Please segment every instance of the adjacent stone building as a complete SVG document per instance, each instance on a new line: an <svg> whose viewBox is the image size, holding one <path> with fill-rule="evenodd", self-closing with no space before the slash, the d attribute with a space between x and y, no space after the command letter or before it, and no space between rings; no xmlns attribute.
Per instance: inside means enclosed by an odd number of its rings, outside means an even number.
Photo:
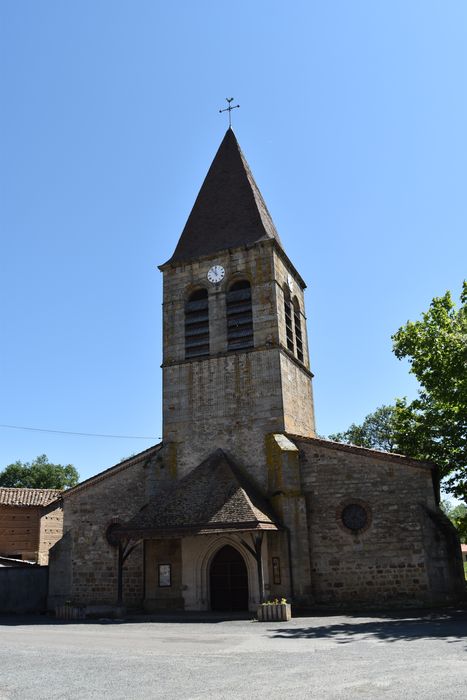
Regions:
<svg viewBox="0 0 467 700"><path fill-rule="evenodd" d="M69 598L78 604L123 603L149 610L253 610L261 599L286 597L302 608L320 604L411 604L448 602L463 594L464 585L459 546L455 530L439 510L435 466L401 456L332 442L316 437L304 297L305 283L288 257L231 128L220 145L171 259L159 267L163 275L163 442L67 491L64 495L64 536L52 550L50 570L50 606Z"/></svg>
<svg viewBox="0 0 467 700"><path fill-rule="evenodd" d="M61 491L52 489L10 488L0 487L0 557L25 560L44 565L48 564L49 550L62 536L63 532L63 513L61 505Z"/></svg>

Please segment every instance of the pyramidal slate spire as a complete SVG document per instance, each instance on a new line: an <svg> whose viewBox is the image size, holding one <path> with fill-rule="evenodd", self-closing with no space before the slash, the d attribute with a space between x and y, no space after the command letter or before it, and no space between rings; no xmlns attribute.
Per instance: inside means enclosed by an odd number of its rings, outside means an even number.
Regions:
<svg viewBox="0 0 467 700"><path fill-rule="evenodd" d="M203 183L172 257L167 263L176 263L190 260L223 250L253 244L266 239L275 239L281 245L279 237L265 203L253 177L247 162L240 148L233 131L229 128L224 137Z"/></svg>

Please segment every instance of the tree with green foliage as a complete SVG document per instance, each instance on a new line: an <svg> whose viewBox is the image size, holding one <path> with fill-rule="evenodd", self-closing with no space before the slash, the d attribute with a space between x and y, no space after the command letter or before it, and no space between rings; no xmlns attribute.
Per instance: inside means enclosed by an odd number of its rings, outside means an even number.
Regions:
<svg viewBox="0 0 467 700"><path fill-rule="evenodd" d="M420 386L417 398L410 403L405 398L396 400L395 406L383 406L367 416L361 425L352 424L347 431L328 436L333 440L405 454L411 457L434 462L439 468L444 490L461 500L467 501L467 282L464 282L459 307L455 305L449 292L442 297L434 298L428 311L422 314L421 320L407 323L393 335L393 350L398 359L408 359L411 373L415 374Z"/></svg>
<svg viewBox="0 0 467 700"><path fill-rule="evenodd" d="M455 305L449 292L442 297L434 298L428 311L422 314L421 320L407 323L393 335L395 357L409 360L411 373L415 375L420 385L418 397L410 403L405 398L397 400L394 425L397 444L400 451L414 457L435 462L439 466L444 490L463 500L467 500L467 282L464 281L459 308Z"/></svg>
<svg viewBox="0 0 467 700"><path fill-rule="evenodd" d="M396 446L394 420L395 418L395 407L384 405L377 409L374 413L367 415L361 425L352 424L346 431L329 435L329 439L336 441L390 452L394 450Z"/></svg>
<svg viewBox="0 0 467 700"><path fill-rule="evenodd" d="M4 470L0 472L0 487L34 488L53 489L63 489L71 487L77 484L79 480L79 475L75 467L70 464L66 465L54 464L50 463L46 455L39 455L32 463L18 461L7 466Z"/></svg>
<svg viewBox="0 0 467 700"><path fill-rule="evenodd" d="M443 511L451 521L458 531L461 542L465 544L467 543L467 505L461 503L454 505L445 500L441 502L440 506Z"/></svg>

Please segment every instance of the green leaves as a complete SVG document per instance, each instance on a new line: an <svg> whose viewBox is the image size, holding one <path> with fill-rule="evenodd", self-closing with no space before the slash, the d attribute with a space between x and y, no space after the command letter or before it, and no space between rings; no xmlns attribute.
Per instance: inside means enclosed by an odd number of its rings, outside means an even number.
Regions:
<svg viewBox="0 0 467 700"><path fill-rule="evenodd" d="M49 463L48 459L46 455L41 455L30 463L23 463L19 461L9 465L0 473L0 486L5 487L61 489L71 487L77 484L79 480L79 474L73 465L60 465Z"/></svg>
<svg viewBox="0 0 467 700"><path fill-rule="evenodd" d="M433 399L458 406L459 401L467 402L467 282L464 282L461 297L461 306L458 311L448 291L443 297L433 299L428 312L422 314L422 320L415 322L409 322L397 331L392 338L394 354L400 359L407 358L411 366L410 370L416 377L424 391Z"/></svg>
<svg viewBox="0 0 467 700"><path fill-rule="evenodd" d="M361 426L353 424L344 432L331 435L328 437L332 440L385 451L395 451L396 446L394 422L395 416L395 407L383 405L374 412L366 416Z"/></svg>
<svg viewBox="0 0 467 700"><path fill-rule="evenodd" d="M446 501L441 501L440 507L451 521L458 531L462 543L467 543L467 506L464 504L453 505Z"/></svg>
<svg viewBox="0 0 467 700"><path fill-rule="evenodd" d="M422 320L415 322L409 322L395 333L392 339L394 352L399 359L407 358L411 366L410 370L416 377L420 385L418 398L409 404L405 398L396 401L395 424L396 439L402 452L411 456L436 462L444 479L443 488L459 498L467 499L467 282L464 282L460 299L462 305L457 309L448 291L443 297L434 298L428 311L422 314Z"/></svg>
<svg viewBox="0 0 467 700"><path fill-rule="evenodd" d="M383 406L367 416L361 425L352 424L347 431L329 436L331 439L377 449L402 453L411 457L434 462L438 465L444 490L463 500L467 500L467 282L464 281L460 299L461 305L457 308L448 291L443 297L434 298L427 312L423 313L420 321L409 321L392 336L394 354L400 359L408 359L411 373L415 375L420 385L417 398L409 403L406 398L397 399L394 406Z"/></svg>

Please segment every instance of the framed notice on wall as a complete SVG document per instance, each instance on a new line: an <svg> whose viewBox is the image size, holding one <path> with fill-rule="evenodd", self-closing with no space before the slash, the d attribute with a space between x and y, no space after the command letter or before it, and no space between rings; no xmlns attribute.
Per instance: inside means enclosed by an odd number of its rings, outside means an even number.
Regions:
<svg viewBox="0 0 467 700"><path fill-rule="evenodd" d="M273 556L272 561L273 583L276 584L281 584L280 560L279 557L274 557Z"/></svg>
<svg viewBox="0 0 467 700"><path fill-rule="evenodd" d="M171 564L159 564L158 573L159 587L171 587Z"/></svg>

